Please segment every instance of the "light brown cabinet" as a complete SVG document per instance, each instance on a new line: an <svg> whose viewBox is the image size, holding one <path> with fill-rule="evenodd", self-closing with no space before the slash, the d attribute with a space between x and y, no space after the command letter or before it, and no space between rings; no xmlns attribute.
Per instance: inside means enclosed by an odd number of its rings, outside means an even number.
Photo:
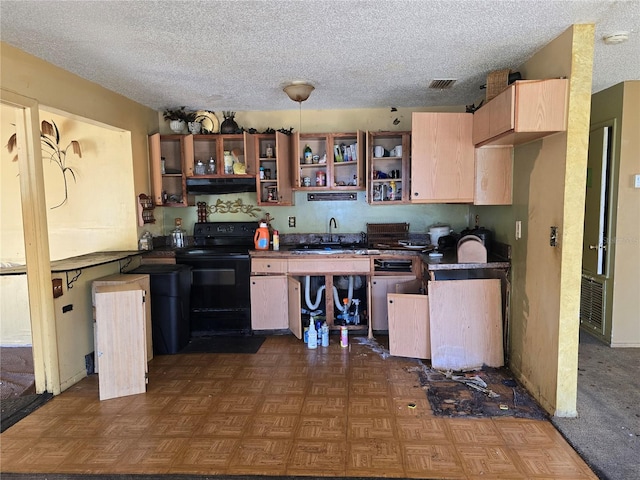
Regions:
<svg viewBox="0 0 640 480"><path fill-rule="evenodd" d="M409 178L411 139L411 132L367 132L366 157L367 172L366 181L367 202L372 205L384 205L409 203ZM376 146L382 149L382 155L376 156ZM396 148L400 147L400 153Z"/></svg>
<svg viewBox="0 0 640 480"><path fill-rule="evenodd" d="M419 294L420 282L416 280L397 284L397 293L387 293L387 304L389 324L389 346L391 355L413 358L427 359L431 358L431 330L429 306L429 297L423 294Z"/></svg>
<svg viewBox="0 0 640 480"><path fill-rule="evenodd" d="M250 282L251 312L251 324L252 330L274 330L285 329L289 327L289 314L288 301L282 301L288 298L288 284L286 275L263 275L261 276L252 276Z"/></svg>
<svg viewBox="0 0 640 480"><path fill-rule="evenodd" d="M567 108L567 95L568 81L564 79L549 79L545 80L531 80L517 81L474 113L473 128L473 143L477 146L490 145L516 145L526 143L557 132L566 130Z"/></svg>
<svg viewBox="0 0 640 480"><path fill-rule="evenodd" d="M135 285L127 284L105 285L96 287L95 295L97 338L96 347L96 362L99 368L99 396L102 400L146 392L146 373L147 369L145 339L146 338L145 292Z"/></svg>
<svg viewBox="0 0 640 480"><path fill-rule="evenodd" d="M513 190L512 188L513 180L513 147L509 146L488 146L475 149L475 176L474 205L512 205Z"/></svg>
<svg viewBox="0 0 640 480"><path fill-rule="evenodd" d="M372 277L370 282L371 286L371 315L372 329L377 332L380 331L390 331L389 324L387 302L387 293L396 293L396 286L401 283L408 282L417 278L413 275L394 275L392 276L376 276Z"/></svg>
<svg viewBox="0 0 640 480"><path fill-rule="evenodd" d="M292 190L291 167L291 138L279 131L274 134L246 134L247 150L247 156L252 158L251 163L257 166L258 173L256 177L257 197L257 205L273 205L290 206L294 204L294 199Z"/></svg>
<svg viewBox="0 0 640 480"><path fill-rule="evenodd" d="M184 207L195 204L194 197L186 194L186 177L192 174L193 162L193 146L192 135L169 135L151 134L149 138L150 166L153 200L156 206ZM191 172L187 170L189 161L191 165Z"/></svg>
<svg viewBox="0 0 640 480"><path fill-rule="evenodd" d="M474 199L475 170L474 165L474 146L472 142L473 114L464 113L448 113L414 112L412 116L411 147L411 203L472 203Z"/></svg>
<svg viewBox="0 0 640 480"><path fill-rule="evenodd" d="M293 166L295 173L293 180L293 188L299 190L313 191L322 190L344 190L349 191L365 189L364 168L365 146L365 136L363 132L352 133L304 134L295 133L293 139ZM312 158L310 162L305 157L305 146L309 146L312 152Z"/></svg>
<svg viewBox="0 0 640 480"><path fill-rule="evenodd" d="M501 287L499 279L465 279L455 280L429 281L428 287L430 327L431 359L432 368L459 370L479 368L485 365L492 367L499 367L504 365L502 317Z"/></svg>
<svg viewBox="0 0 640 480"><path fill-rule="evenodd" d="M187 177L195 176L195 165L199 160L205 165L205 174L198 177L227 177L237 175L233 172L233 168L225 170L225 163L224 152L231 152L237 158L239 162L245 165L245 174L238 175L243 177L248 176L255 176L257 171L256 162L258 157L249 151L253 146L253 142L248 139L250 134L246 133L240 134L220 134L186 135L186 143L194 145L189 150L194 153L187 157L185 161ZM215 173L210 173L207 169L209 162L212 157L216 166Z"/></svg>

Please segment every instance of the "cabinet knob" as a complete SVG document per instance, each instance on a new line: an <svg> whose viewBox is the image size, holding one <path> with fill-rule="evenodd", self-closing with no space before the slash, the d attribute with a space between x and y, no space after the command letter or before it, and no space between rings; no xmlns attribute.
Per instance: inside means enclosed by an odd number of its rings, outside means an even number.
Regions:
<svg viewBox="0 0 640 480"><path fill-rule="evenodd" d="M389 300L390 305L392 302L393 304L393 300Z"/></svg>
<svg viewBox="0 0 640 480"><path fill-rule="evenodd" d="M271 265L269 264L267 264L267 268L271 268Z"/></svg>
<svg viewBox="0 0 640 480"><path fill-rule="evenodd" d="M414 196L418 196L418 192L414 192L413 194Z"/></svg>

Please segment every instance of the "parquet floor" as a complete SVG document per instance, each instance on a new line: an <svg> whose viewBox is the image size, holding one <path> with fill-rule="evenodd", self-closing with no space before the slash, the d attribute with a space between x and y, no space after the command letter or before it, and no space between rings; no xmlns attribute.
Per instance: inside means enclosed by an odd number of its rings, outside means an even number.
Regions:
<svg viewBox="0 0 640 480"><path fill-rule="evenodd" d="M340 348L337 337L332 336L330 347L311 350L291 336L269 336L257 354L193 354L157 356L150 363L148 393L99 402L97 376L87 377L0 435L1 472L92 473L144 473L399 477L453 479L597 479L588 467L548 421L505 418L462 419L434 417L416 373L407 371L417 361L383 356L351 337L350 349Z"/></svg>

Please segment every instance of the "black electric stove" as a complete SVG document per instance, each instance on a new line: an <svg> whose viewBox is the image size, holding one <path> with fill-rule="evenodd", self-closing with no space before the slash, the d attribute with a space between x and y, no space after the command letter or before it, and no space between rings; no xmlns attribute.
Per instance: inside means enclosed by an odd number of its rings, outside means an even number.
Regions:
<svg viewBox="0 0 640 480"><path fill-rule="evenodd" d="M190 307L191 334L195 336L208 335L232 335L242 334L247 335L251 333L250 298L250 265L249 250L254 246L254 237L258 222L197 222L193 230L194 247L183 249L176 253L176 263L188 265L192 267L192 277Z"/></svg>

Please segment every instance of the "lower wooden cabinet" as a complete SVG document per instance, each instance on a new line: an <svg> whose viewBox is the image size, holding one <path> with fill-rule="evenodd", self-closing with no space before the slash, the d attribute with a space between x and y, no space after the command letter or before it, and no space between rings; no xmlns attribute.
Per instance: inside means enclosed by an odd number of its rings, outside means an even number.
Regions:
<svg viewBox="0 0 640 480"><path fill-rule="evenodd" d="M478 368L484 365L491 367L499 367L504 365L503 342L501 288L500 279L467 279L463 280L452 280L432 281L428 283L429 302L431 357L432 368L458 370Z"/></svg>
<svg viewBox="0 0 640 480"><path fill-rule="evenodd" d="M116 284L95 287L96 326L98 334L96 341L96 358L99 369L99 398L103 400L146 392L146 374L147 368L145 340L146 336L145 291L133 284Z"/></svg>
<svg viewBox="0 0 640 480"><path fill-rule="evenodd" d="M429 359L431 355L429 302L428 295L405 293L388 293L387 302L389 325L389 349L391 355L412 358Z"/></svg>
<svg viewBox="0 0 640 480"><path fill-rule="evenodd" d="M408 282L417 278L413 275L394 275L392 276L375 276L371 278L371 315L372 329L375 331L385 331L389 330L387 302L387 293L396 293L396 285L401 283Z"/></svg>
<svg viewBox="0 0 640 480"><path fill-rule="evenodd" d="M276 330L289 328L288 286L287 277L284 275L264 275L262 276L252 276L250 286L251 308L251 324L252 330Z"/></svg>

